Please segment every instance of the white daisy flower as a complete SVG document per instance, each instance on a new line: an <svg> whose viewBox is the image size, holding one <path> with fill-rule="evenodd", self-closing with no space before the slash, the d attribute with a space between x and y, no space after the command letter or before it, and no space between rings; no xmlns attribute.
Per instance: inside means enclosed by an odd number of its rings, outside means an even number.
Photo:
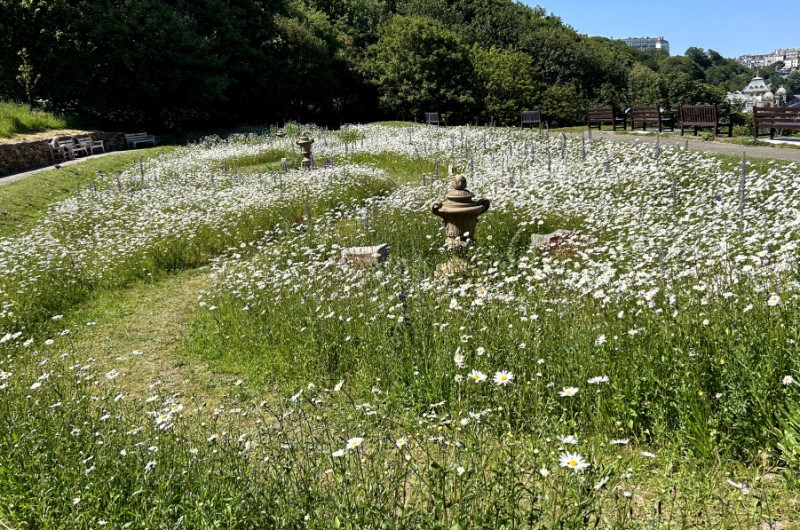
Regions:
<svg viewBox="0 0 800 530"><path fill-rule="evenodd" d="M504 386L508 385L513 382L514 378L514 374L508 371L502 370L504 371L499 371L495 373L493 379L495 383L500 386Z"/></svg>
<svg viewBox="0 0 800 530"><path fill-rule="evenodd" d="M560 466L571 469L576 473L581 471L589 466L590 464L584 460L582 456L576 453L565 452L561 456L559 460Z"/></svg>
<svg viewBox="0 0 800 530"><path fill-rule="evenodd" d="M486 380L487 379L487 375L477 370L472 370L468 375L468 377L474 381L476 383L480 383Z"/></svg>
<svg viewBox="0 0 800 530"><path fill-rule="evenodd" d="M575 396L578 392L580 388L572 387L564 387L562 391L559 391L559 396L564 397L571 397Z"/></svg>
<svg viewBox="0 0 800 530"><path fill-rule="evenodd" d="M361 445L363 441L363 438L359 437L354 437L350 439L347 442L346 448L349 450L355 449Z"/></svg>

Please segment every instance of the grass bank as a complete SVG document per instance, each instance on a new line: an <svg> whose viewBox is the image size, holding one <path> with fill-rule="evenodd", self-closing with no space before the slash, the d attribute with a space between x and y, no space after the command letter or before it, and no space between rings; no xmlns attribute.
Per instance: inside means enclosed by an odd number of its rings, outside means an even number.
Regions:
<svg viewBox="0 0 800 530"><path fill-rule="evenodd" d="M63 129L69 126L67 119L48 112L36 110L31 111L27 105L23 104L5 101L0 101L0 138L10 138L22 134L28 134L46 131L52 129Z"/></svg>

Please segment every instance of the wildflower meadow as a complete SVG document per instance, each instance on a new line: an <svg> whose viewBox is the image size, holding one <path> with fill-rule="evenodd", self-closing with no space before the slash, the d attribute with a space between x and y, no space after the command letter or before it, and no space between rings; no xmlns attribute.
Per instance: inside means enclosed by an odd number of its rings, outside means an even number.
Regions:
<svg viewBox="0 0 800 530"><path fill-rule="evenodd" d="M795 163L714 156L687 150L675 139L626 144L546 131L466 127L441 128L395 123L351 126L333 132L309 126L317 169L301 171L295 139L301 128L291 123L286 139L260 133L213 137L167 152L152 149L147 157L114 173L96 175L68 198L52 204L39 220L0 241L0 461L0 523L10 528L790 528L799 520L797 472L800 468L800 328L798 264L800 169ZM453 276L437 275L437 266L448 261L442 224L429 210L450 188L450 174L464 174L470 191L493 202L477 225L467 273ZM343 248L385 244L390 254L384 263L356 266L341 260ZM546 249L531 243L531 235L569 231Z"/></svg>

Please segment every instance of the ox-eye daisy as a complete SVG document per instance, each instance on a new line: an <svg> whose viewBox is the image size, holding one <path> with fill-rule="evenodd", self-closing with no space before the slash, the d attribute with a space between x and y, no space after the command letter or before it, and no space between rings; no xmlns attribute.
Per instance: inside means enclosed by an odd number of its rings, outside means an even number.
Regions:
<svg viewBox="0 0 800 530"><path fill-rule="evenodd" d="M497 385L504 386L509 384L513 381L514 377L513 373L503 370L504 371L499 371L495 373L494 377L494 381Z"/></svg>
<svg viewBox="0 0 800 530"><path fill-rule="evenodd" d="M574 453L565 452L561 456L559 460L560 466L572 469L576 473L581 471L586 468L589 467L589 463L586 462L580 454Z"/></svg>
<svg viewBox="0 0 800 530"><path fill-rule="evenodd" d="M468 377L474 381L475 383L479 383L484 381L487 379L487 375L481 372L476 370L472 370L468 375Z"/></svg>

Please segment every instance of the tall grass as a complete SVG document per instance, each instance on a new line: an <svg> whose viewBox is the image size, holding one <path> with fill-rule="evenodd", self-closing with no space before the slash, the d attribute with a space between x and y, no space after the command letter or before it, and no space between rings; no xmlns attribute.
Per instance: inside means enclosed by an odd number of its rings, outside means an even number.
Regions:
<svg viewBox="0 0 800 530"><path fill-rule="evenodd" d="M44 111L35 110L31 111L28 106L23 104L5 101L0 101L0 138L10 138L16 135L41 132L53 129L62 129L67 127L67 121L63 118Z"/></svg>
<svg viewBox="0 0 800 530"><path fill-rule="evenodd" d="M350 161L380 165L381 172L355 165L304 173L282 168L281 157L296 165L291 141L248 137L209 142L112 178L50 210L39 229L4 242L0 331L0 521L21 527L66 528L613 528L750 528L796 521L798 413L798 298L795 167L766 165L746 176L743 194L737 175L712 158L666 149L657 161L649 146L590 145L496 130L363 127L344 139ZM158 380L141 389L143 398L127 395L119 384L146 353L123 354L100 372L72 341L86 323L70 319L70 308L98 290L153 276L207 263L212 264L213 285L199 296L195 316L183 340L188 359L203 359L230 386L222 404L163 390ZM427 210L445 192L443 180L405 174L430 170L430 162L471 168L470 188L493 198L492 208L480 220L467 274L457 277L437 277L437 267L446 261L441 224ZM389 243L391 255L385 264L357 267L340 262L342 247ZM530 234L572 229L576 236L548 250L529 247ZM332 134L325 153L343 148Z"/></svg>

